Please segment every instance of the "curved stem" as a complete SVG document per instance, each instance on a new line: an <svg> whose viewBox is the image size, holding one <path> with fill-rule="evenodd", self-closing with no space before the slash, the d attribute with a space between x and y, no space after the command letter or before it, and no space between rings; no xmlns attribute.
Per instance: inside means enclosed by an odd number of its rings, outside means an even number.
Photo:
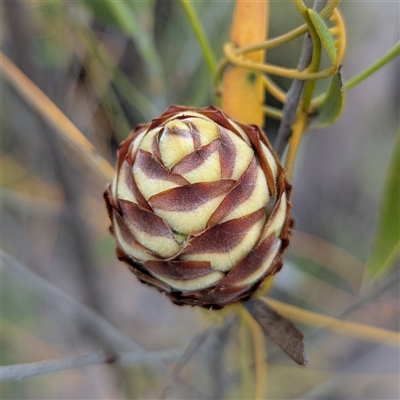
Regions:
<svg viewBox="0 0 400 400"><path fill-rule="evenodd" d="M286 99L286 93L277 85L265 74L262 74L261 77L263 83L266 90L276 99L282 103L285 103Z"/></svg>
<svg viewBox="0 0 400 400"><path fill-rule="evenodd" d="M263 72L268 74L280 76L292 79L303 80L323 79L328 78L336 73L338 69L336 65L329 67L317 72L311 72L307 69L300 71L298 69L294 69L276 66L276 65L254 62L241 58L237 53L234 44L230 43L226 43L224 47L224 53L229 62L238 67L239 67L255 71Z"/></svg>
<svg viewBox="0 0 400 400"><path fill-rule="evenodd" d="M337 57L336 64L340 66L342 64L346 50L347 42L346 27L343 18L340 13L338 9L334 9L331 14L329 20L335 24L332 28L329 29L331 35L335 35L338 37L335 41L337 53Z"/></svg>
<svg viewBox="0 0 400 400"><path fill-rule="evenodd" d="M238 50L237 54L245 54L261 50L265 50L271 48L277 47L297 38L306 33L308 29L306 24L304 24L299 27L289 32L277 37L273 38L261 43L258 43L244 47ZM328 17L337 6L341 0L332 0L321 10L320 14L322 18Z"/></svg>
<svg viewBox="0 0 400 400"><path fill-rule="evenodd" d="M228 48L228 52L232 57L228 57L226 53L226 58L221 60L216 70L214 78L215 104L218 105L220 96L219 82L226 68L232 63L237 66L257 71L265 72L274 75L284 76L293 79L322 79L327 78L334 74L337 70L337 66L326 69L309 75L305 70L302 74L297 70L293 70L266 64L243 64L240 57L242 55L279 46L288 42L302 35L307 32L307 24L304 24L294 30L280 36L268 40L264 42L254 44L231 50ZM341 0L330 0L326 6L321 10L320 14L323 19L330 16ZM232 46L232 44L226 43L227 47Z"/></svg>

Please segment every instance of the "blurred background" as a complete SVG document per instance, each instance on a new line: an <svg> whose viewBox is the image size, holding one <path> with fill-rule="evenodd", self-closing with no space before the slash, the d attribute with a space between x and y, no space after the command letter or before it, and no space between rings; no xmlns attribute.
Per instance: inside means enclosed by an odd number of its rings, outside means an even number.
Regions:
<svg viewBox="0 0 400 400"><path fill-rule="evenodd" d="M211 332L175 380L171 378L173 363L196 336L208 326L213 313L172 305L163 295L143 285L114 257L114 241L108 230L109 224L102 198L107 183L98 178L14 90L4 78L1 83L2 250L12 257L5 259L1 277L2 304L1 325L2 365L48 360L82 354L95 349L114 349L144 353L143 362L134 357L117 364L88 366L1 384L1 399L158 399L162 392L170 399L243 399L241 374L238 364L241 354L238 323ZM117 2L12 0L2 3L1 50L72 120L104 157L114 164L118 144L137 123L150 121L172 104L204 106L212 103L212 80L180 1ZM399 57L348 93L346 108L339 121L327 129L307 132L301 145L293 179L293 214L296 230L282 270L268 296L320 313L392 330L399 330L399 260L376 282L366 278L365 267L375 239L385 180L399 128ZM299 324L305 333L309 365L303 369L268 342L267 388L269 399L399 399L399 347L373 343ZM348 48L343 68L345 81L379 58L400 39L400 2L342 2L341 10L347 24ZM217 57L222 57L222 44L228 39L234 1L195 1L194 5ZM271 1L270 38L297 27L302 22L291 2ZM292 67L296 66L302 38L266 54L269 62ZM104 317L102 332L79 304L87 305ZM266 133L271 139L276 135L277 121L266 120ZM286 89L291 82L276 77L276 82ZM107 336L107 321L114 326ZM247 360L249 370L253 365L252 359ZM279 106L272 98L267 103Z"/></svg>

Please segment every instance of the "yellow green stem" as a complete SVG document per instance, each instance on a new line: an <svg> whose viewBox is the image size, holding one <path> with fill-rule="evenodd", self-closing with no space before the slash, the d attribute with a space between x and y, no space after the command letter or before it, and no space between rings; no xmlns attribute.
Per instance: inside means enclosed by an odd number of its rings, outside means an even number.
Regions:
<svg viewBox="0 0 400 400"><path fill-rule="evenodd" d="M254 398L257 400L261 400L265 399L266 392L267 366L265 359L266 356L265 341L263 332L260 326L254 319L244 306L241 306L239 309L240 315L245 323L248 325L252 334L253 338L254 359L255 365L255 393Z"/></svg>
<svg viewBox="0 0 400 400"><path fill-rule="evenodd" d="M334 74L337 70L337 66L325 69L325 70L310 74L307 69L301 72L296 69L290 69L273 65L251 62L241 57L246 54L279 46L284 44L302 35L307 32L308 28L307 24L304 24L299 27L285 34L267 41L246 46L237 49L232 43L227 43L224 49L226 58L222 59L217 66L214 77L215 98L215 102L218 106L220 94L219 83L224 71L231 63L237 66L256 71L264 72L268 74L281 76L293 79L299 79L303 80L314 79L322 79L327 78ZM321 17L325 18L331 15L334 11L340 0L331 0L320 12ZM273 88L267 81L267 90L271 89L271 94L281 102L286 98L286 94L277 87ZM264 77L262 82L266 84Z"/></svg>
<svg viewBox="0 0 400 400"><path fill-rule="evenodd" d="M292 0L292 1L297 9L298 9L299 13L307 20L306 18L307 12L307 8L303 1L301 0ZM309 30L309 23L307 22L307 27Z"/></svg>
<svg viewBox="0 0 400 400"><path fill-rule="evenodd" d="M307 114L303 111L301 106L298 112L296 119L292 127L292 136L290 140L290 144L285 164L287 180L291 181L292 177L294 162L300 142L302 136L305 130L307 121Z"/></svg>
<svg viewBox="0 0 400 400"><path fill-rule="evenodd" d="M242 55L253 52L261 50L265 50L271 48L277 47L284 44L289 42L306 33L308 29L307 24L304 24L299 27L289 32L277 37L267 40L267 41L243 47L239 49L237 53ZM328 17L337 6L341 0L332 0L321 10L320 14L322 18Z"/></svg>
<svg viewBox="0 0 400 400"><path fill-rule="evenodd" d="M310 72L314 72L318 71L320 63L321 57L321 42L318 36L315 31L315 29L310 27L310 32L313 44L313 51L312 60L308 68ZM308 111L312 98L315 88L316 80L310 80L306 82L304 90L302 102L302 107L304 111Z"/></svg>
<svg viewBox="0 0 400 400"><path fill-rule="evenodd" d="M272 81L266 74L262 74L261 77L263 83L266 90L276 99L282 103L285 103L286 99L286 92L285 92Z"/></svg>
<svg viewBox="0 0 400 400"><path fill-rule="evenodd" d="M265 115L266 116L277 120L281 120L283 116L283 114L281 110L274 107L265 105L264 107L263 105L263 111Z"/></svg>
<svg viewBox="0 0 400 400"><path fill-rule="evenodd" d="M253 62L238 55L234 43L226 43L224 46L224 53L229 62L238 67L239 67L255 71L263 72L268 74L280 76L292 79L303 80L323 79L328 78L336 73L338 69L338 66L332 66L317 72L310 72L308 68L302 71L294 69L276 66L276 65Z"/></svg>

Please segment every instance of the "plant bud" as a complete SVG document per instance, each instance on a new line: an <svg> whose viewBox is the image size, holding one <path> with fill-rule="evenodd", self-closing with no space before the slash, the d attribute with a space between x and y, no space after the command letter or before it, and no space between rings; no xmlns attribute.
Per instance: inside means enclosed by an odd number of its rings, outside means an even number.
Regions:
<svg viewBox="0 0 400 400"><path fill-rule="evenodd" d="M282 254L288 243L290 224L290 186L284 176L284 171L263 132L256 126L242 124L230 119L221 111L213 107L201 109L173 106L149 124L138 126L119 147L117 173L116 177L104 194L112 225L111 229L117 240L117 257L126 263L139 280L164 292L174 303L218 309L235 302L248 299L267 276L277 273L282 266Z"/></svg>

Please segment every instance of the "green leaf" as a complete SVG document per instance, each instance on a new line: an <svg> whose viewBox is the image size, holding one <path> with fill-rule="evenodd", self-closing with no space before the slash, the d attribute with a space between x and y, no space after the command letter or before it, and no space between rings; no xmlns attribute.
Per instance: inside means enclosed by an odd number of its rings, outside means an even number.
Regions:
<svg viewBox="0 0 400 400"><path fill-rule="evenodd" d="M400 134L396 140L386 179L381 206L379 224L374 246L369 258L367 265L367 270L372 277L376 277L383 274L388 271L400 249L400 157Z"/></svg>
<svg viewBox="0 0 400 400"><path fill-rule="evenodd" d="M293 267L300 271L313 277L335 288L344 292L352 295L356 294L358 290L359 282L349 282L346 276L340 273L336 273L316 263L309 259L296 256L290 256L290 258L293 262ZM355 280L350 274L348 270L346 274Z"/></svg>
<svg viewBox="0 0 400 400"><path fill-rule="evenodd" d="M328 126L338 119L344 109L345 101L345 94L343 89L340 69L331 79L328 89L323 95L318 97L312 102L310 114L310 128L320 128Z"/></svg>
<svg viewBox="0 0 400 400"><path fill-rule="evenodd" d="M329 29L322 17L316 12L312 9L307 9L311 21L328 55L331 60L332 64L336 64L337 54L335 44L333 39L329 31Z"/></svg>

